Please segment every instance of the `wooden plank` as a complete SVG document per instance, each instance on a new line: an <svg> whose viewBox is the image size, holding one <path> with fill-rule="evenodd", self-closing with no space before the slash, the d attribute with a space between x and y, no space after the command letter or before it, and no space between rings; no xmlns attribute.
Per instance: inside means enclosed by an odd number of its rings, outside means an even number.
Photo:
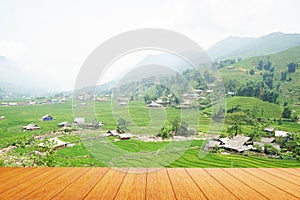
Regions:
<svg viewBox="0 0 300 200"><path fill-rule="evenodd" d="M117 170L115 169L109 169L109 170L86 197L85 199L93 199L91 200L98 199L106 199L104 200L114 199L121 185L126 174L128 169Z"/></svg>
<svg viewBox="0 0 300 200"><path fill-rule="evenodd" d="M203 169L199 168L195 169L174 168L170 169L147 169L147 173L136 173L146 169L131 169L133 173L128 173L128 169L90 168L18 168L4 169L0 168L1 175L0 184L0 199L104 199L287 199L291 200L296 199L300 199L300 180L298 176L300 169L220 169L216 168L210 169Z"/></svg>
<svg viewBox="0 0 300 200"><path fill-rule="evenodd" d="M53 199L84 199L87 195L95 186L108 170L108 168L90 168L87 173L84 174L67 187L52 198Z"/></svg>
<svg viewBox="0 0 300 200"><path fill-rule="evenodd" d="M2 193L6 191L19 185L20 184L25 182L31 179L32 177L37 176L45 172L47 172L46 171L40 168L23 168L25 169L21 171L17 171L20 173L17 175L16 176L18 177L8 179L4 181L2 179L0 182L0 193Z"/></svg>
<svg viewBox="0 0 300 200"><path fill-rule="evenodd" d="M187 171L190 175L192 178L203 192L208 199L238 199L237 197L226 188L218 182L218 180L213 177L207 172L203 169L199 168L190 168L192 169L187 169Z"/></svg>
<svg viewBox="0 0 300 200"><path fill-rule="evenodd" d="M295 176L300 178L300 168L295 169L293 168L279 168L279 170L284 171Z"/></svg>
<svg viewBox="0 0 300 200"><path fill-rule="evenodd" d="M0 174L1 176L0 181L5 181L10 179L19 174L23 171L28 170L26 169L31 169L29 168L15 167L9 168L11 167L4 167L0 169L4 169Z"/></svg>
<svg viewBox="0 0 300 200"><path fill-rule="evenodd" d="M276 176L288 181L294 184L299 185L300 185L300 178L296 176L290 174L284 171L282 171L276 168L259 168L259 169Z"/></svg>
<svg viewBox="0 0 300 200"><path fill-rule="evenodd" d="M178 199L207 199L207 198L197 185L191 178L184 168L175 168L171 169L167 169L168 174L176 197Z"/></svg>
<svg viewBox="0 0 300 200"><path fill-rule="evenodd" d="M286 200L284 199L288 200L299 199L294 196L290 195L290 194L271 185L269 183L259 179L254 176L247 173L240 169L232 168L228 168L226 169L222 169L225 171L238 179L255 190L262 194L270 199L274 199L279 200L277 199ZM246 170L250 170L252 169L248 169Z"/></svg>
<svg viewBox="0 0 300 200"><path fill-rule="evenodd" d="M6 172L9 171L20 169L19 167L0 167L0 175L1 175Z"/></svg>
<svg viewBox="0 0 300 200"><path fill-rule="evenodd" d="M166 169L148 169L147 178L146 198L147 199L160 199L171 200L176 199L175 196L175 195L172 189L171 183L168 176L167 171Z"/></svg>
<svg viewBox="0 0 300 200"><path fill-rule="evenodd" d="M236 196L240 199L253 199L253 197L254 197L261 200L268 199L268 198L264 196L247 185L240 181L234 177L226 173L222 170L218 168L208 168L210 169L205 169L206 171L218 180L229 190Z"/></svg>
<svg viewBox="0 0 300 200"><path fill-rule="evenodd" d="M256 177L269 183L276 187L281 189L293 196L294 196L300 199L300 186L298 185L296 185L278 177L258 169L253 169L249 170L241 169L247 173L251 174L251 175Z"/></svg>
<svg viewBox="0 0 300 200"><path fill-rule="evenodd" d="M62 168L38 168L42 171L45 170L45 173L41 174L38 176L33 177L29 180L20 184L17 186L6 191L1 194L1 198L6 199L21 199L29 193L30 193L47 183L51 181L67 171L66 169Z"/></svg>
<svg viewBox="0 0 300 200"><path fill-rule="evenodd" d="M129 169L115 198L116 199L121 199L119 200L126 199L145 199L146 192L147 174L147 169L139 168L131 168L133 169Z"/></svg>
<svg viewBox="0 0 300 200"><path fill-rule="evenodd" d="M42 200L50 199L61 191L70 184L75 181L85 173L88 171L88 168L62 168L62 170L66 172L62 174L46 184L39 186L40 185L35 185L31 192L26 191L26 196L23 197L23 199L29 199L27 200L33 199L37 200L38 199L44 199Z"/></svg>

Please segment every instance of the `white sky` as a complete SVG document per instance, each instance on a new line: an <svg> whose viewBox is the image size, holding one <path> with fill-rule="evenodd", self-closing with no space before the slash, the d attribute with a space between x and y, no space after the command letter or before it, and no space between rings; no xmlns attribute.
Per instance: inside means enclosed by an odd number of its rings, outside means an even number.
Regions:
<svg viewBox="0 0 300 200"><path fill-rule="evenodd" d="M14 66L39 76L43 80L55 81L58 90L72 89L78 72L82 64L89 54L93 50L103 42L113 36L129 30L140 28L166 28L184 34L192 39L205 49L228 36L232 35L257 37L277 31L288 33L300 33L300 1L296 0L198 0L192 1L176 0L108 0L104 1L92 0L0 0L0 55L4 56L12 62ZM128 64L135 63L131 59Z"/></svg>

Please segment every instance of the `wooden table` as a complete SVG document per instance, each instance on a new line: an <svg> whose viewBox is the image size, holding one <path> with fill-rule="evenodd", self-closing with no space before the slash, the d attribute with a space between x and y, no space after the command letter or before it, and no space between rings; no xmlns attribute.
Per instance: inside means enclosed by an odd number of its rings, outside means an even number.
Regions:
<svg viewBox="0 0 300 200"><path fill-rule="evenodd" d="M195 199L281 199L300 199L300 168L294 169L283 169L285 168L273 169L262 168L256 169L242 169L232 168L228 169L218 168L181 168L159 169L141 169L137 168L129 169L97 168L4 168L0 168L0 199L91 199Z"/></svg>

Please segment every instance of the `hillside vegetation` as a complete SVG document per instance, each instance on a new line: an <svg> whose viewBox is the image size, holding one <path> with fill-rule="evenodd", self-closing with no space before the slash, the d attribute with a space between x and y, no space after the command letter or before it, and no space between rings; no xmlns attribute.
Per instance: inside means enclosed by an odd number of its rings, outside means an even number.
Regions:
<svg viewBox="0 0 300 200"><path fill-rule="evenodd" d="M237 88L247 83L252 82L259 83L264 82L264 76L266 76L265 83L268 75L272 81L272 86L271 90L276 91L279 95L278 101L282 103L287 100L289 103L296 104L300 101L300 72L299 68L300 58L300 46L298 46L279 53L249 58L225 67L220 70L224 82L228 85L235 85ZM271 65L269 70L261 69L258 68L259 62L266 63L270 62ZM295 72L288 72L288 63L294 63L299 65L296 68ZM282 78L282 73L286 73L286 77L284 81ZM266 84L263 88L268 88Z"/></svg>

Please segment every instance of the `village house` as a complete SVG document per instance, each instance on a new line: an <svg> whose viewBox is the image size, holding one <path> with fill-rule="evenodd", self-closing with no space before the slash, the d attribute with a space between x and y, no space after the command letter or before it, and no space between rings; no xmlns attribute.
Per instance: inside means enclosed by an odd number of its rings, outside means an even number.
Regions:
<svg viewBox="0 0 300 200"><path fill-rule="evenodd" d="M204 150L207 151L212 151L215 147L219 147L220 146L220 142L218 141L213 140L209 140L207 144L204 146Z"/></svg>
<svg viewBox="0 0 300 200"><path fill-rule="evenodd" d="M120 132L116 130L109 130L107 133L108 136L119 136Z"/></svg>
<svg viewBox="0 0 300 200"><path fill-rule="evenodd" d="M148 107L154 107L158 108L162 107L162 105L157 103L153 101L149 104L148 103Z"/></svg>
<svg viewBox="0 0 300 200"><path fill-rule="evenodd" d="M28 130L38 130L41 128L35 124L31 123L26 126L23 126L23 129Z"/></svg>
<svg viewBox="0 0 300 200"><path fill-rule="evenodd" d="M119 105L122 106L126 106L128 104L125 102L120 102Z"/></svg>
<svg viewBox="0 0 300 200"><path fill-rule="evenodd" d="M191 106L191 101L189 100L184 100L184 101L181 105L180 107L183 108L190 108Z"/></svg>
<svg viewBox="0 0 300 200"><path fill-rule="evenodd" d="M131 134L127 133L123 133L119 134L119 139L122 140L128 140L133 136Z"/></svg>
<svg viewBox="0 0 300 200"><path fill-rule="evenodd" d="M279 130L276 130L275 133L275 137L286 137L288 134L288 132Z"/></svg>
<svg viewBox="0 0 300 200"><path fill-rule="evenodd" d="M263 131L268 132L274 132L275 128L273 127L267 127L263 129L265 130Z"/></svg>
<svg viewBox="0 0 300 200"><path fill-rule="evenodd" d="M56 150L66 147L70 146L74 146L75 145L67 142L62 141L56 137L53 138L49 138L48 141L50 141L53 145L53 149ZM39 146L40 147L44 147L45 145L44 143L40 143Z"/></svg>
<svg viewBox="0 0 300 200"><path fill-rule="evenodd" d="M58 124L58 127L61 128L72 127L72 123L68 122L62 122Z"/></svg>
<svg viewBox="0 0 300 200"><path fill-rule="evenodd" d="M5 116L0 116L0 120L2 120L6 119Z"/></svg>
<svg viewBox="0 0 300 200"><path fill-rule="evenodd" d="M74 121L75 125L83 125L85 123L85 119L81 117L76 117L78 118L74 118Z"/></svg>
<svg viewBox="0 0 300 200"><path fill-rule="evenodd" d="M43 121L52 121L54 118L51 116L47 114L46 116L45 114L42 118Z"/></svg>
<svg viewBox="0 0 300 200"><path fill-rule="evenodd" d="M275 149L280 150L280 148L279 144L273 143L274 142L274 138L270 138L262 137L260 141L261 142L253 142L253 145L256 145L262 148L263 151L264 149L265 144L267 144L273 146Z"/></svg>
<svg viewBox="0 0 300 200"><path fill-rule="evenodd" d="M252 145L253 143L250 137L248 137L240 135L237 135L231 139L228 140L222 147L226 149L235 151L239 152L243 152L249 150L250 150L254 147Z"/></svg>

